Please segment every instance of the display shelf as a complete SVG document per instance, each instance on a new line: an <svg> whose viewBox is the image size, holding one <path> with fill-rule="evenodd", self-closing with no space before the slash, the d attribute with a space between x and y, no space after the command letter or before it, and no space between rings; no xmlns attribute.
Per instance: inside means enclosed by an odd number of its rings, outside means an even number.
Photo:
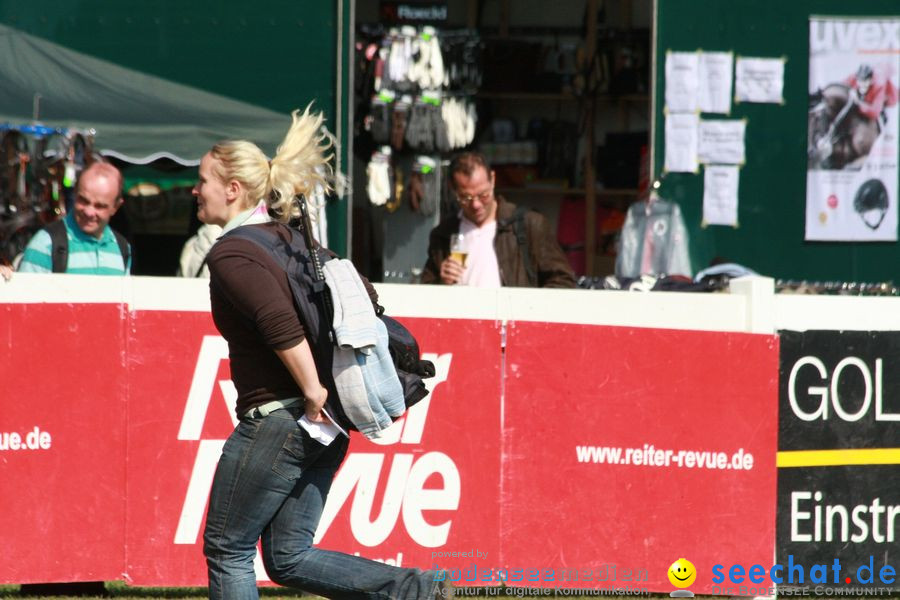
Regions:
<svg viewBox="0 0 900 600"><path fill-rule="evenodd" d="M584 199L586 266L588 274L594 274L598 240L594 226L598 207L624 210L640 197L638 190L622 188L598 189L595 157L598 127L604 131L632 131L631 118L644 110L649 116L651 95L640 91L640 86L622 87L622 80L613 81L618 54L610 59L607 84L618 83L613 89L629 89L631 93L613 94L606 92L581 95L562 90L563 82L554 80L544 81L541 87L547 91L523 91L532 86L533 81L501 76L475 96L502 117L529 112L535 116L543 116L554 109L557 113L576 113L580 124L579 160L583 165L579 187L498 187L497 192L511 197L524 196L534 204L547 203L566 197ZM480 27L485 39L533 42L540 38L559 44L563 31L579 42L579 52L588 57L598 57L598 40L603 43L602 51L607 52L617 44L631 44L637 39L652 39L651 30L632 27L633 0L585 0L579 11L577 22L573 19L564 26L547 27L548 23L523 24L520 14L513 20L513 12L521 6L512 0L499 0L499 22L496 29ZM476 26L481 4L477 0L469 0L471 25ZM605 21L613 12L620 17L615 21ZM607 121L615 123L613 130Z"/></svg>
<svg viewBox="0 0 900 600"><path fill-rule="evenodd" d="M587 191L583 188L569 188L547 187L527 186L519 187L505 186L496 188L496 192L503 195L514 194L542 195L565 196L584 196ZM608 188L606 189L597 189L595 193L597 197L638 196L639 190L631 188Z"/></svg>
<svg viewBox="0 0 900 600"><path fill-rule="evenodd" d="M522 101L575 101L585 99L572 93L558 92L479 92L475 97L487 100ZM599 101L636 103L649 102L649 94L626 94L622 95L600 94L594 98Z"/></svg>

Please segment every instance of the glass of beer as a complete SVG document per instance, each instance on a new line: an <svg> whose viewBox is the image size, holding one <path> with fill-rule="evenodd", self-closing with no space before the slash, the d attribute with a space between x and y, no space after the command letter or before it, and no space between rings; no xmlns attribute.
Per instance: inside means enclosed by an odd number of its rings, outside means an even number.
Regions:
<svg viewBox="0 0 900 600"><path fill-rule="evenodd" d="M450 241L450 257L465 267L468 253L466 245L466 241L463 234L452 234Z"/></svg>

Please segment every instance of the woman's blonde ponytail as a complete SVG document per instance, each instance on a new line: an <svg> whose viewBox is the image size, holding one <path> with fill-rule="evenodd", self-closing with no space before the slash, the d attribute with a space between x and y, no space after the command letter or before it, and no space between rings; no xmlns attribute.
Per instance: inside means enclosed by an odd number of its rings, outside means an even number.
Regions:
<svg viewBox="0 0 900 600"><path fill-rule="evenodd" d="M332 191L334 178L331 162L334 155L328 151L334 146L333 136L322 126L324 119L321 113L311 113L311 103L301 115L298 109L292 112L292 124L270 163L265 197L270 210L279 221L286 222L299 216L299 208L294 202L294 196L301 196L306 202L319 187L326 193ZM310 213L314 213L314 207L310 207Z"/></svg>

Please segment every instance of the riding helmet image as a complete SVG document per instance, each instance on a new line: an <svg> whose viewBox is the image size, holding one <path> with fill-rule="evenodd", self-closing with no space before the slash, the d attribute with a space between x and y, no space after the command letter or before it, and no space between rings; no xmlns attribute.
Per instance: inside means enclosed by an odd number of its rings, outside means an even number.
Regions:
<svg viewBox="0 0 900 600"><path fill-rule="evenodd" d="M889 204L888 192L885 186L881 180L873 178L866 181L860 186L855 195L854 200L854 208L868 227L873 230L877 229L881 224L886 214Z"/></svg>

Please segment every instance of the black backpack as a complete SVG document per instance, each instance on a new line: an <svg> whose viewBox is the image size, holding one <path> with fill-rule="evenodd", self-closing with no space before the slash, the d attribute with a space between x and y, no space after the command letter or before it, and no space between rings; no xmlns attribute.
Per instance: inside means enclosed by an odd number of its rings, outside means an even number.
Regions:
<svg viewBox="0 0 900 600"><path fill-rule="evenodd" d="M242 226L229 231L224 237L236 237L250 241L266 251L287 274L295 305L306 330L320 376L329 392L330 407L341 425L351 429L355 428L340 405L331 373L334 344L334 337L331 327L333 312L330 294L325 283L321 265L332 258L322 247L311 241L308 225L302 225L303 233L291 227L271 224ZM406 409L413 406L428 394L423 379L435 376L435 368L431 361L421 359L418 343L410 331L398 321L384 314L384 308L375 303L375 312L385 325L388 333L390 353L403 391ZM268 226L277 228L276 239L283 243L272 244L272 233L265 231Z"/></svg>
<svg viewBox="0 0 900 600"><path fill-rule="evenodd" d="M49 224L44 228L50 236L51 240L51 249L52 273L65 273L67 269L68 251L68 237L64 221L59 220ZM130 249L127 240L118 232L114 230L113 231L123 259L123 266L127 270L130 257Z"/></svg>
<svg viewBox="0 0 900 600"><path fill-rule="evenodd" d="M389 350L404 392L405 405L407 409L426 396L427 392L422 379L433 377L435 373L435 368L432 362L427 360L422 360L418 344L411 332L400 322L385 314L382 306L376 305L376 313L385 325L388 333L389 343Z"/></svg>

